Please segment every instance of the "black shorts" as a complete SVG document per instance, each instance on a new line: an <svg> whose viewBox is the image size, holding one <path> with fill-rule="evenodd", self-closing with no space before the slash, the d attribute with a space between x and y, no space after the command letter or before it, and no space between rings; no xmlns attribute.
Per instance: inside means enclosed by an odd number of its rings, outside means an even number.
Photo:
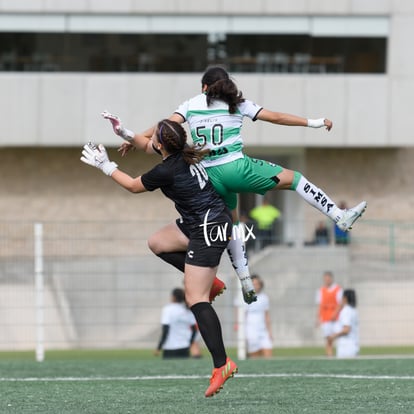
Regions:
<svg viewBox="0 0 414 414"><path fill-rule="evenodd" d="M189 243L185 263L196 266L205 267L216 267L219 263L223 252L227 246L232 234L232 220L230 212L226 208L221 215L217 217L209 224L194 225L190 226L183 223L181 219L177 219L176 223L180 229L189 239Z"/></svg>
<svg viewBox="0 0 414 414"><path fill-rule="evenodd" d="M163 359L178 358L189 358L190 356L190 348L184 348L180 349L168 350L163 350Z"/></svg>

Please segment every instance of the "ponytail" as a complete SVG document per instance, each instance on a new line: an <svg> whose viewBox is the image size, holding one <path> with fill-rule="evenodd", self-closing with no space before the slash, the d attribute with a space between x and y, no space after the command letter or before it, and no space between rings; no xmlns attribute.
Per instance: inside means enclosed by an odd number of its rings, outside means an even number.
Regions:
<svg viewBox="0 0 414 414"><path fill-rule="evenodd" d="M195 147L186 145L183 149L182 152L183 158L186 163L191 165L194 164L199 163L204 157L210 153L211 152L207 149L203 150Z"/></svg>
<svg viewBox="0 0 414 414"><path fill-rule="evenodd" d="M221 67L210 67L205 73L202 78L202 85L207 85L206 95L207 99L207 103L208 107L215 99L221 100L227 103L229 107L229 111L232 115L236 112L238 104L245 102L241 91L239 91L235 83L230 78L229 74Z"/></svg>

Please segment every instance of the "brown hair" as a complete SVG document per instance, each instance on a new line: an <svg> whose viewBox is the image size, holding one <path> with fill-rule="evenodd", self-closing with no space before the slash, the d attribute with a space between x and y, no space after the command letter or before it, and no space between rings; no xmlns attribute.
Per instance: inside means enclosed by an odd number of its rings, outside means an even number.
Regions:
<svg viewBox="0 0 414 414"><path fill-rule="evenodd" d="M187 164L194 164L200 162L209 152L209 150L204 150L196 148L187 144L187 134L183 127L177 122L166 119L159 121L157 128L157 136L159 141L163 146L167 152L171 154L181 152L183 156L184 160Z"/></svg>
<svg viewBox="0 0 414 414"><path fill-rule="evenodd" d="M245 101L241 91L239 91L237 87L225 69L219 66L215 66L207 69L202 78L202 85L207 85L206 95L207 99L207 105L209 106L214 99L222 100L228 104L230 113L233 114L237 111L237 105Z"/></svg>

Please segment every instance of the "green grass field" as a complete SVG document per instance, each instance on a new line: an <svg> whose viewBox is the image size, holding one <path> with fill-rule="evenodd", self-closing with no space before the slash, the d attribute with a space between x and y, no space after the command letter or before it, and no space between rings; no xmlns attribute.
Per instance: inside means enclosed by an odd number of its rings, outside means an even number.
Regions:
<svg viewBox="0 0 414 414"><path fill-rule="evenodd" d="M43 414L86 413L102 414L107 413L155 413L159 414L220 413L357 413L414 414L414 358L408 356L361 358L353 360L339 360L306 356L313 351L309 349L299 357L279 356L271 360L256 360L238 361L239 373L227 382L223 390L213 398L205 399L204 394L212 367L210 357L206 356L199 360L165 361L152 357L150 351L104 351L50 352L43 363L34 362L33 353L0 353L0 413L39 413Z"/></svg>

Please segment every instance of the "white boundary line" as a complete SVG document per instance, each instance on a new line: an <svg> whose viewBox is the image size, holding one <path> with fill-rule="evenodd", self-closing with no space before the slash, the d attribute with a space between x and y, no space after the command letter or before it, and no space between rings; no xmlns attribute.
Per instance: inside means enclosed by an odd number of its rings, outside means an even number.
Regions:
<svg viewBox="0 0 414 414"><path fill-rule="evenodd" d="M208 376L200 375L155 375L153 376L136 376L124 377L120 376L106 377L98 376L100 377L28 377L16 378L0 377L0 382L76 382L109 381L140 381L163 380L189 380L210 378ZM269 374L236 374L235 378L309 378L338 379L376 380L407 380L414 381L414 376L373 375L358 375L336 374L321 374L315 373L311 374L291 373L273 373Z"/></svg>

